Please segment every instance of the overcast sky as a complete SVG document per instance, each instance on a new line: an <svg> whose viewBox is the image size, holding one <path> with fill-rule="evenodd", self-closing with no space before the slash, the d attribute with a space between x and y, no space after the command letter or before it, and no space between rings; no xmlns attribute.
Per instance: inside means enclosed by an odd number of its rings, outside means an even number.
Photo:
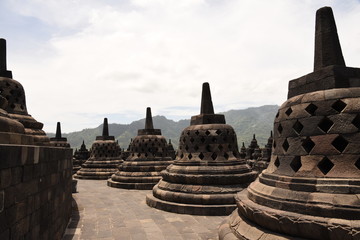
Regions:
<svg viewBox="0 0 360 240"><path fill-rule="evenodd" d="M44 123L44 131L54 132L58 121L62 122L62 131L67 132L95 127L101 124L104 117L108 117L110 123L128 123L145 117L146 107L151 106L153 115L163 115L172 120L187 119L199 113L202 82L210 82L215 112L272 104L281 104L286 100L288 81L311 72L313 67L313 54L315 13L318 8L330 5L333 9L345 59L347 66L360 67L360 2L353 0L316 1L308 0L121 0L0 0L0 37L7 39L8 69L12 71L14 79L22 83L25 89L28 112L37 120Z"/></svg>

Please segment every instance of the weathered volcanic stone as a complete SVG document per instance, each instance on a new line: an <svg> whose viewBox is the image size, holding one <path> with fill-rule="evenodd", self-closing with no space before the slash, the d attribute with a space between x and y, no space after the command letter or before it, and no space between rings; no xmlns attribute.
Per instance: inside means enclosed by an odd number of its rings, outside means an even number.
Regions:
<svg viewBox="0 0 360 240"><path fill-rule="evenodd" d="M73 156L73 174L75 174L81 168L82 164L86 162L87 158L88 160L90 156L90 153L88 149L87 149L85 144L84 141L83 141L81 146L79 150L76 149Z"/></svg>
<svg viewBox="0 0 360 240"><path fill-rule="evenodd" d="M249 183L255 179L256 173L251 171L245 160L239 158L239 154L236 135L233 128L229 125L225 124L225 119L224 115L218 114L214 114L209 85L208 83L204 83L202 95L201 110L200 115L191 117L191 125L182 131L179 141L179 147L176 159L173 164L167 167L161 174L163 178L153 189L153 195L148 195L146 199L147 204L152 207L167 211L181 213L199 215L226 215L236 208L234 197L235 193L247 187Z"/></svg>
<svg viewBox="0 0 360 240"><path fill-rule="evenodd" d="M80 170L74 175L75 178L84 179L107 179L118 170L119 165L122 163L120 146L118 144L115 140L114 136L109 136L108 124L107 117L104 120L102 136L97 136L96 139L92 145L90 152L91 152L90 157L82 166Z"/></svg>
<svg viewBox="0 0 360 240"><path fill-rule="evenodd" d="M42 130L43 124L37 121L32 117L28 114L26 106L25 92L23 86L17 81L12 78L12 71L7 70L6 51L6 40L1 38L0 41L0 88L1 96L6 99L6 104L3 105L3 110L7 112L7 116L18 121L24 126L24 130L25 134L31 137L34 144L39 145L49 145L49 139L46 135L44 131Z"/></svg>
<svg viewBox="0 0 360 240"><path fill-rule="evenodd" d="M247 189L237 194L236 199L238 208L224 221L219 230L219 239L360 239L360 104L360 88L353 83L360 83L360 69L350 68L345 67L337 34L334 18L331 8L325 7L318 10L316 15L315 54L314 72L299 79L289 82L289 98L280 108L274 123L274 136L273 151L269 167L260 174L257 180L250 185ZM311 78L311 82L303 81Z"/></svg>
<svg viewBox="0 0 360 240"><path fill-rule="evenodd" d="M117 172L108 180L108 186L129 189L152 189L156 183L158 183L161 178L160 172L173 162L170 154L168 151L168 145L166 139L161 134L161 129L154 129L151 114L151 110L148 106L146 114L145 129L138 129L138 135L132 141L130 147L130 154L126 160L122 164Z"/></svg>
<svg viewBox="0 0 360 240"><path fill-rule="evenodd" d="M54 147L49 144L49 140L44 134L37 135L32 133L30 128L39 130L39 123L26 114L25 96L22 86L17 82L13 80L11 72L6 69L6 57L5 40L0 38L0 165L0 239L61 239L70 219L71 211L71 162L72 148Z"/></svg>

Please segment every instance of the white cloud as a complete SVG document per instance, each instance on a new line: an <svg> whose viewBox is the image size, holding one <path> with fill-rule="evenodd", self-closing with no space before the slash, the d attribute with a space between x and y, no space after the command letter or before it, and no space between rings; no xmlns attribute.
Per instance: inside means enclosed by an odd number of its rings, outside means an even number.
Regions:
<svg viewBox="0 0 360 240"><path fill-rule="evenodd" d="M154 114L173 116L178 119L187 118L198 113L202 83L208 81L211 85L214 107L216 112L266 104L281 104L286 98L288 81L306 74L312 71L314 21L316 9L325 5L332 5L335 15L346 61L351 66L360 62L358 41L360 37L360 31L353 23L360 21L358 1L348 1L344 5L341 0L316 3L312 1L238 1L234 0L220 1L191 0L183 1L157 0L148 1L142 0L124 1L119 4L115 1L91 1L79 0L75 1L35 0L26 2L13 0L12 5L18 14L34 17L55 29L42 48L32 50L43 52L38 55L27 56L15 55L11 64L16 79L23 83L26 90L28 110L37 120L45 122L45 130L54 132L56 122L61 120L63 132L78 130L99 125L107 114L116 118L108 121L122 123L144 117L146 107L151 106ZM178 110L172 106L183 106Z"/></svg>

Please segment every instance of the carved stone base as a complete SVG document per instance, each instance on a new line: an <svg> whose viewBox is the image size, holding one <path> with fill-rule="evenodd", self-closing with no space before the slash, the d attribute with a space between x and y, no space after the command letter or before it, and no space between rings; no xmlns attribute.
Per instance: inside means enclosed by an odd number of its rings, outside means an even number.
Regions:
<svg viewBox="0 0 360 240"><path fill-rule="evenodd" d="M261 205L255 203L248 198L248 191L244 190L237 194L235 198L237 202L237 209L222 223L219 229L219 239L306 239L328 239L332 240L339 239L346 239L351 240L360 239L360 220L348 220L335 218L314 216L274 209ZM266 229L260 226L266 226Z"/></svg>

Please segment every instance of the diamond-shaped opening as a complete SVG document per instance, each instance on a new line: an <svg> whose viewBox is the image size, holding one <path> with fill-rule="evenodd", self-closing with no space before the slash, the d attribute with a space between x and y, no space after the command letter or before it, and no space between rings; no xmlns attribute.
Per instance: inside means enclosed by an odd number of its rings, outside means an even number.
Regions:
<svg viewBox="0 0 360 240"><path fill-rule="evenodd" d="M285 114L288 116L290 116L293 111L291 107L290 107L286 110Z"/></svg>
<svg viewBox="0 0 360 240"><path fill-rule="evenodd" d="M181 152L180 158L183 158L184 156L183 152L182 154Z"/></svg>
<svg viewBox="0 0 360 240"><path fill-rule="evenodd" d="M184 137L182 141L185 143L186 142L186 138Z"/></svg>
<svg viewBox="0 0 360 240"><path fill-rule="evenodd" d="M281 124L279 124L278 128L277 128L280 135L282 133L283 129Z"/></svg>
<svg viewBox="0 0 360 240"><path fill-rule="evenodd" d="M214 152L211 156L211 157L214 161L217 157L217 154L215 153Z"/></svg>
<svg viewBox="0 0 360 240"><path fill-rule="evenodd" d="M355 166L360 170L360 158L355 162Z"/></svg>
<svg viewBox="0 0 360 240"><path fill-rule="evenodd" d="M221 152L223 148L223 146L221 144L218 146L218 148Z"/></svg>
<svg viewBox="0 0 360 240"><path fill-rule="evenodd" d="M187 131L187 135L190 135L190 131Z"/></svg>
<svg viewBox="0 0 360 240"><path fill-rule="evenodd" d="M335 110L340 113L347 105L347 104L340 100L338 100L334 103L333 103L331 107Z"/></svg>
<svg viewBox="0 0 360 240"><path fill-rule="evenodd" d="M201 137L200 140L203 144L204 143L206 139L203 137Z"/></svg>
<svg viewBox="0 0 360 240"><path fill-rule="evenodd" d="M278 157L277 157L274 163L274 165L278 168L280 166L280 162Z"/></svg>
<svg viewBox="0 0 360 240"><path fill-rule="evenodd" d="M205 133L207 136L210 135L210 131L208 129Z"/></svg>
<svg viewBox="0 0 360 240"><path fill-rule="evenodd" d="M300 134L303 128L303 126L300 121L297 120L293 126L294 131L298 134Z"/></svg>
<svg viewBox="0 0 360 240"><path fill-rule="evenodd" d="M217 142L217 138L215 137L213 137L212 140L212 142L216 143Z"/></svg>
<svg viewBox="0 0 360 240"><path fill-rule="evenodd" d="M307 153L311 153L310 152L313 148L315 145L315 144L311 139L310 137L305 138L307 139L302 140L302 146Z"/></svg>
<svg viewBox="0 0 360 240"><path fill-rule="evenodd" d="M286 138L284 142L282 145L283 149L286 151L287 151L289 147L289 144Z"/></svg>
<svg viewBox="0 0 360 240"><path fill-rule="evenodd" d="M291 161L290 166L294 171L295 172L296 172L300 169L302 165L301 161L301 157L299 156L297 156Z"/></svg>
<svg viewBox="0 0 360 240"><path fill-rule="evenodd" d="M279 116L279 111L278 111L275 117L276 118L280 117Z"/></svg>
<svg viewBox="0 0 360 240"><path fill-rule="evenodd" d="M199 149L198 145L195 145L194 148L195 152L196 151Z"/></svg>
<svg viewBox="0 0 360 240"><path fill-rule="evenodd" d="M209 152L211 152L211 146L210 145L206 145L206 150Z"/></svg>
<svg viewBox="0 0 360 240"><path fill-rule="evenodd" d="M360 114L357 114L356 116L351 123L356 127L359 129L360 129Z"/></svg>
<svg viewBox="0 0 360 240"><path fill-rule="evenodd" d="M312 103L311 103L305 108L305 112L306 110L309 114L313 116L314 114L315 116L315 111L316 111L318 107Z"/></svg>
<svg viewBox="0 0 360 240"><path fill-rule="evenodd" d="M204 157L203 153L201 152L198 157L202 160Z"/></svg>
<svg viewBox="0 0 360 240"><path fill-rule="evenodd" d="M192 159L192 154L190 154L192 153L188 154L188 159Z"/></svg>
<svg viewBox="0 0 360 240"><path fill-rule="evenodd" d="M148 153L145 153L145 157L148 157Z"/></svg>
<svg viewBox="0 0 360 240"><path fill-rule="evenodd" d="M329 118L325 117L320 121L320 123L318 125L319 128L326 133L327 133L334 124L333 121L332 122Z"/></svg>
<svg viewBox="0 0 360 240"><path fill-rule="evenodd" d="M324 157L318 164L317 166L324 175L325 175L333 168L334 164L326 157Z"/></svg>
<svg viewBox="0 0 360 240"><path fill-rule="evenodd" d="M192 143L196 140L192 137L190 139L191 144Z"/></svg>
<svg viewBox="0 0 360 240"><path fill-rule="evenodd" d="M217 131L216 129L216 134L220 135L222 132L219 128Z"/></svg>
<svg viewBox="0 0 360 240"><path fill-rule="evenodd" d="M196 135L199 135L200 133L197 129L195 132Z"/></svg>
<svg viewBox="0 0 360 240"><path fill-rule="evenodd" d="M343 152L347 146L348 145L348 141L340 135L336 138L335 138L331 144L340 152Z"/></svg>
<svg viewBox="0 0 360 240"><path fill-rule="evenodd" d="M185 149L188 150L189 148L188 144L187 146L186 144Z"/></svg>
<svg viewBox="0 0 360 240"><path fill-rule="evenodd" d="M230 156L226 153L224 153L225 160L226 159L230 158L228 157Z"/></svg>

